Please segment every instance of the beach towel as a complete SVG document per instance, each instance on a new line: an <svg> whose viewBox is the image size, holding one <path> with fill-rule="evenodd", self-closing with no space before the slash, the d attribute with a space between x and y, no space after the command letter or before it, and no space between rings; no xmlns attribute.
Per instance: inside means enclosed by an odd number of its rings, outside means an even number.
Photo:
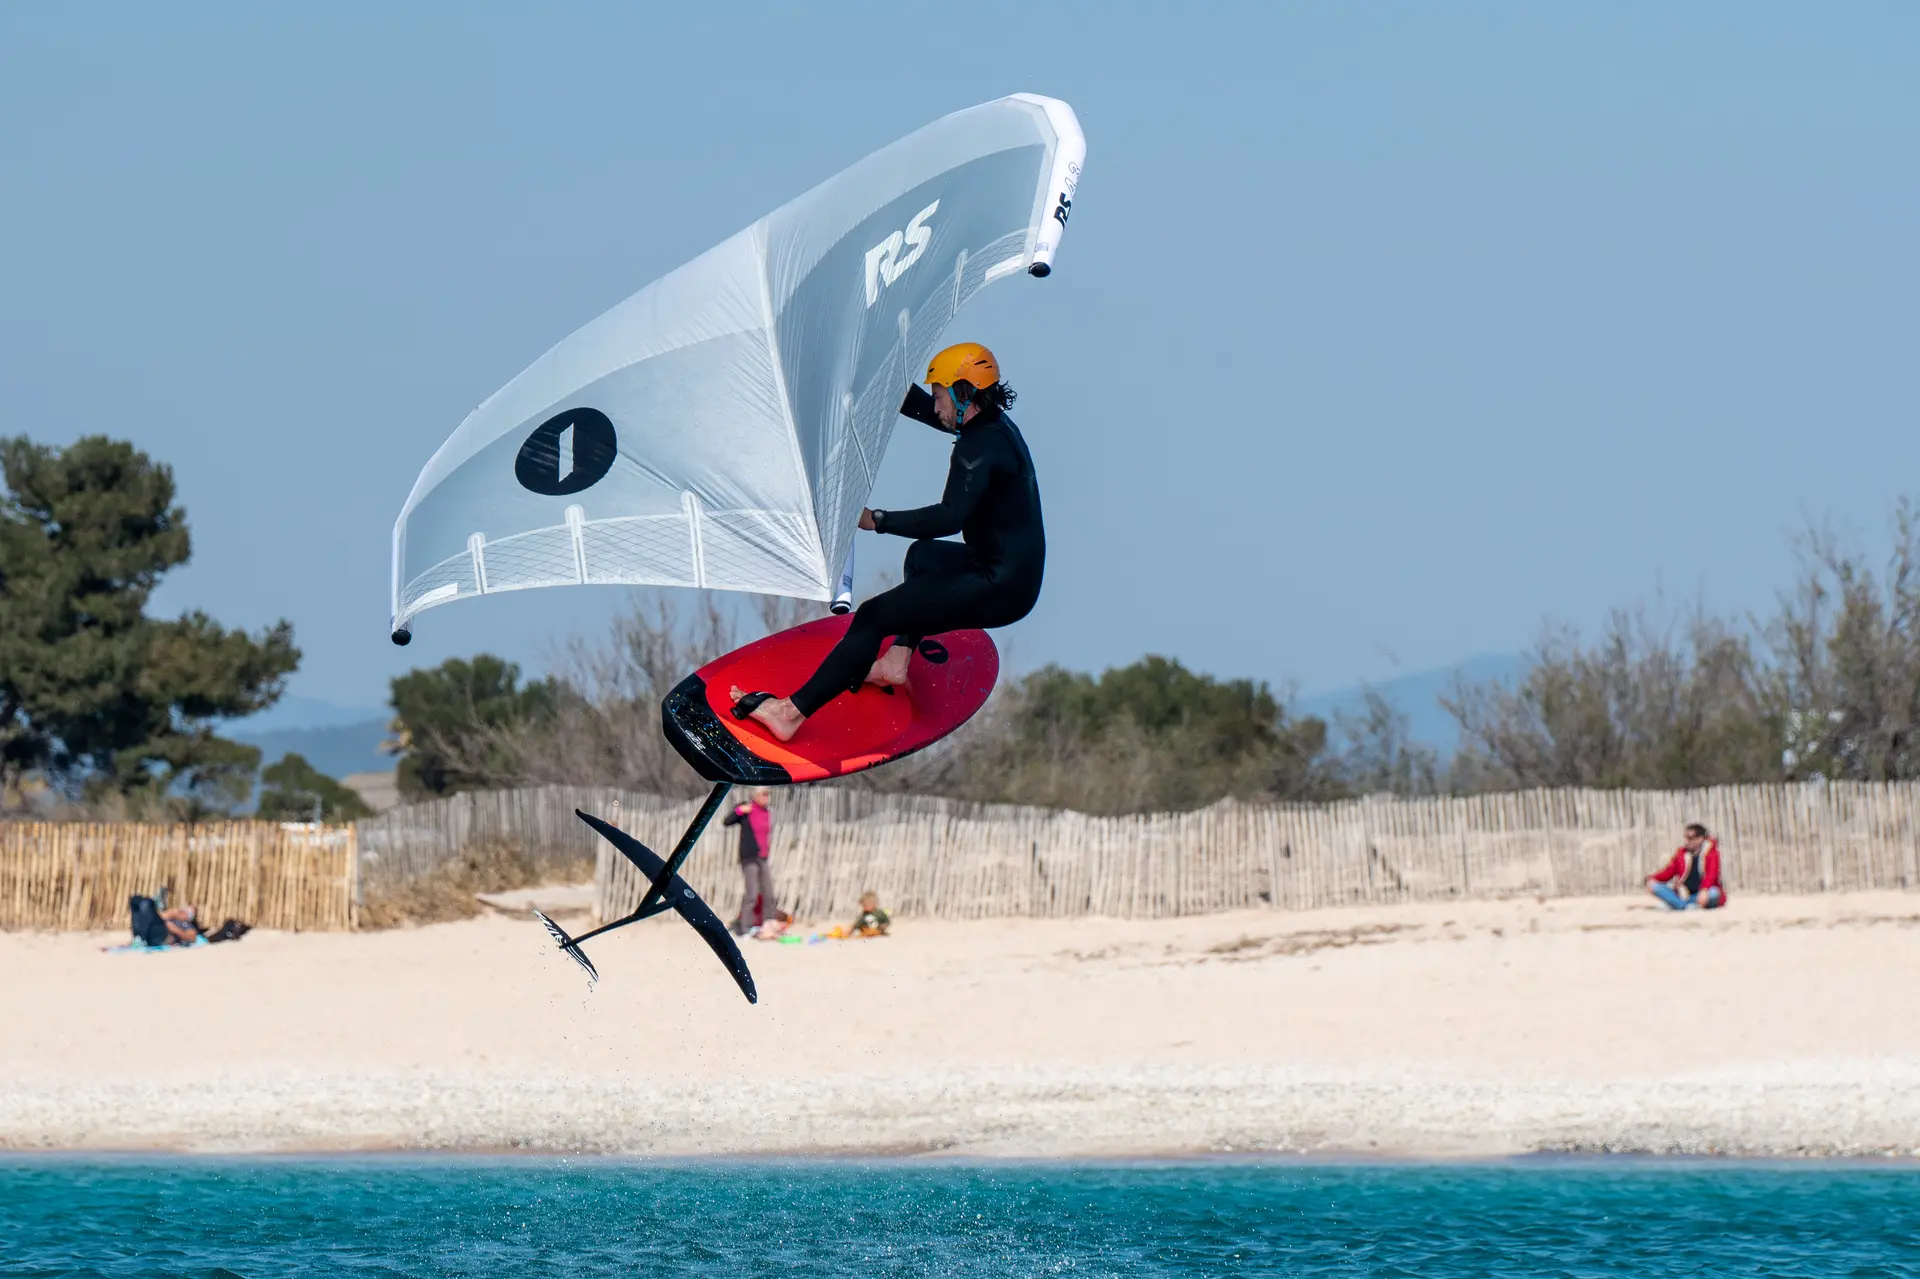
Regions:
<svg viewBox="0 0 1920 1279"><path fill-rule="evenodd" d="M102 952L112 954L137 953L160 953L205 947L211 943L203 935L186 944L168 942L154 944L138 939L125 944L103 947Z"/></svg>

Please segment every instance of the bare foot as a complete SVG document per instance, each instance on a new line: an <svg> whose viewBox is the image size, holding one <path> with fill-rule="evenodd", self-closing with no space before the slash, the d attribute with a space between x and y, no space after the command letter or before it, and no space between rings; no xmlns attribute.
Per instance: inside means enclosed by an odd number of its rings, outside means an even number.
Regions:
<svg viewBox="0 0 1920 1279"><path fill-rule="evenodd" d="M895 644L886 651L873 665L866 679L869 684L897 687L906 685L908 681L908 668L913 650L905 645Z"/></svg>
<svg viewBox="0 0 1920 1279"><path fill-rule="evenodd" d="M805 718L789 698L771 698L764 701L750 713L749 717L759 722L778 740L784 743L791 740L805 722ZM731 699L735 702L748 694L735 685L730 692Z"/></svg>

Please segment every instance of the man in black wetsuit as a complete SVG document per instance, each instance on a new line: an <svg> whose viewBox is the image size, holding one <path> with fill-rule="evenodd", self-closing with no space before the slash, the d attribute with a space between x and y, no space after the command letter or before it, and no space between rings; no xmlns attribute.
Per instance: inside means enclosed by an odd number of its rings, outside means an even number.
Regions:
<svg viewBox="0 0 1920 1279"><path fill-rule="evenodd" d="M896 686L906 684L908 663L922 636L963 629L1003 627L1026 617L1038 599L1043 575L1045 542L1036 475L1024 439L1005 411L1015 395L1001 380L997 362L984 345L963 342L937 353L927 369L928 392L910 388L901 414L957 435L942 501L909 511L862 510L860 529L915 539L905 558L903 584L863 602L848 630L811 678L790 699L732 689L736 716L756 718L781 741L791 740L808 718L834 697L866 682ZM963 543L938 540L961 532Z"/></svg>

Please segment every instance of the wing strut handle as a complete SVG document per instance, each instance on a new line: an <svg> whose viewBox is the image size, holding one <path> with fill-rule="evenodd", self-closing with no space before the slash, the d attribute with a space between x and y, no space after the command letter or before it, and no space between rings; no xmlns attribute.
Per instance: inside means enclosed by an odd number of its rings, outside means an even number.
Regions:
<svg viewBox="0 0 1920 1279"><path fill-rule="evenodd" d="M850 543L844 565L840 575L838 591L831 604L831 612L836 615L843 615L853 610L853 594L855 567L855 546Z"/></svg>

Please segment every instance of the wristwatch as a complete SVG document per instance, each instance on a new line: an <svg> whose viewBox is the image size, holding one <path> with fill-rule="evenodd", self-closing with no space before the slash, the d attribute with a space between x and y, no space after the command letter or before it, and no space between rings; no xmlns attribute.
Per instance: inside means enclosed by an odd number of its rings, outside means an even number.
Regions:
<svg viewBox="0 0 1920 1279"><path fill-rule="evenodd" d="M876 508L869 508L873 525L876 532L880 531L882 522L888 513L884 510Z"/></svg>

